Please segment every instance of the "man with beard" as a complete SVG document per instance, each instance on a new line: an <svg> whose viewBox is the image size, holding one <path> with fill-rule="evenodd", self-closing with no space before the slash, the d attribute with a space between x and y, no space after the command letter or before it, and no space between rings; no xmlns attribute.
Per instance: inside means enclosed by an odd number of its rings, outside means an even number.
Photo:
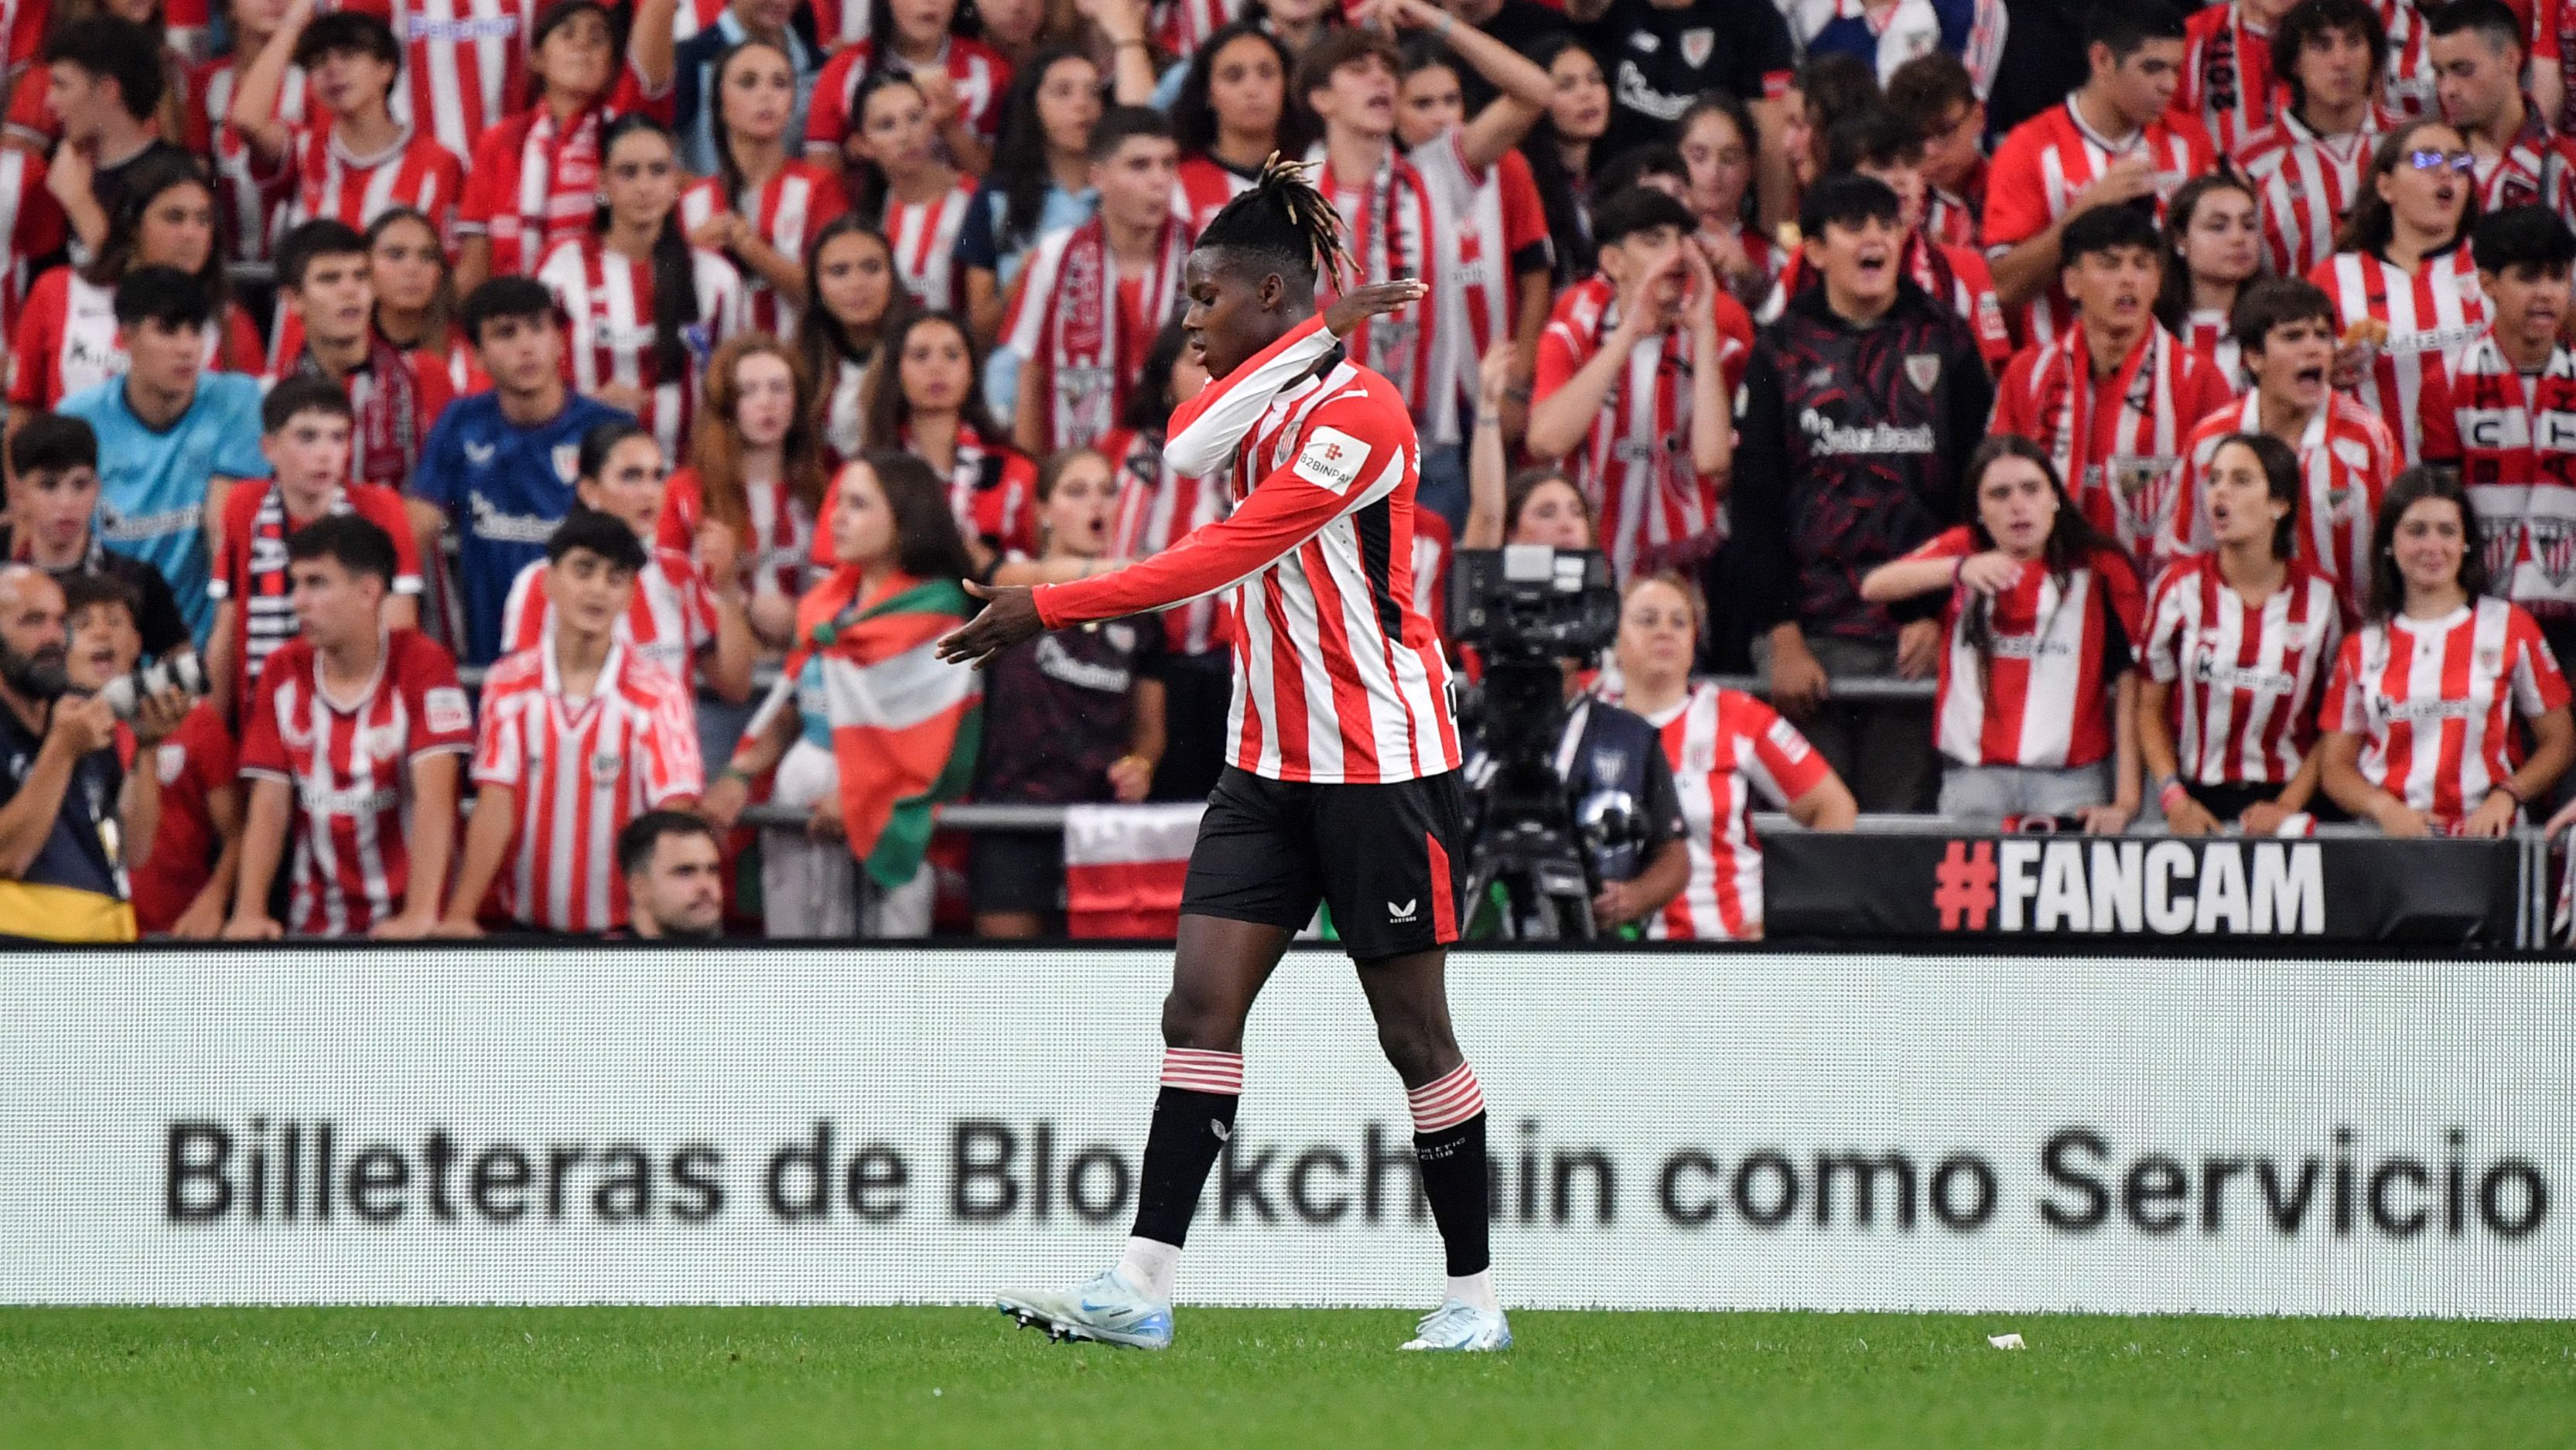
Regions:
<svg viewBox="0 0 2576 1450"><path fill-rule="evenodd" d="M617 842L618 865L627 885L630 913L628 927L615 935L647 940L712 941L718 936L722 917L722 861L717 834L703 818L681 810L655 809L635 817L620 833Z"/></svg>
<svg viewBox="0 0 2576 1450"><path fill-rule="evenodd" d="M9 935L65 942L126 942L137 937L125 864L149 855L161 807L156 771L128 771L117 747L117 716L103 697L70 694L66 600L62 587L41 570L25 564L0 565L0 764L0 918ZM190 705L184 693L174 689L140 699L132 728L135 745L149 748L174 729Z"/></svg>

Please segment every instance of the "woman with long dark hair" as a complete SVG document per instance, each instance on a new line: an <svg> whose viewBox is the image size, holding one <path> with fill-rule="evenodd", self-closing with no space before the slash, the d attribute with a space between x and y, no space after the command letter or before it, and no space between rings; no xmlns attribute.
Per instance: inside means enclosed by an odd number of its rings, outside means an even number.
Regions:
<svg viewBox="0 0 2576 1450"><path fill-rule="evenodd" d="M2473 339L2489 317L2467 239L2478 215L2473 154L2459 132L2440 120L2422 119L2396 127L2380 138L2360 192L2337 238L2338 251L2309 275L2335 300L2342 333L2336 370L2355 394L2374 405L2411 460L2422 442L2417 408L2427 363Z"/></svg>
<svg viewBox="0 0 2576 1450"><path fill-rule="evenodd" d="M707 371L706 405L698 416L687 466L671 475L657 529L660 547L693 554L713 588L748 586L753 630L770 646L783 645L792 629L794 602L806 586L808 559L821 553L814 546L828 478L813 420L812 383L790 346L765 333L733 337L716 351Z"/></svg>
<svg viewBox="0 0 2576 1450"><path fill-rule="evenodd" d="M679 202L681 225L693 247L725 255L743 274L750 328L782 337L789 334L808 299L804 259L825 226L848 208L839 181L831 172L791 155L787 126L795 108L794 69L788 53L770 42L749 38L728 50L715 64L712 132L718 170L684 191Z"/></svg>
<svg viewBox="0 0 2576 1450"><path fill-rule="evenodd" d="M771 938L919 937L929 933L933 890L922 856L934 803L960 795L972 769L980 732L972 672L964 666L913 668L924 647L964 621L975 607L958 583L974 571L935 476L917 457L874 450L844 466L835 481L827 531L833 568L797 605L795 636L785 671L702 803L701 812L724 830L738 819L756 781L772 781L771 804L810 811L805 829L762 829L763 920ZM844 754L835 750L836 734L867 730L880 748ZM864 688L870 676L890 665L885 688ZM834 690L833 677L855 677L862 689Z"/></svg>
<svg viewBox="0 0 2576 1450"><path fill-rule="evenodd" d="M1302 155L1312 139L1303 108L1288 105L1287 88L1295 67L1288 45L1257 20L1245 17L1219 28L1192 54L1169 115L1181 156L1178 183L1189 204L1186 220L1195 235L1228 200L1250 188L1269 154Z"/></svg>
<svg viewBox="0 0 2576 1450"><path fill-rule="evenodd" d="M958 240L957 254L963 265L968 318L978 341L988 347L1000 331L1008 291L1040 235L1088 221L1096 203L1088 190L1090 132L1102 113L1101 78L1094 61L1077 51L1059 49L1041 52L1016 74L991 168L976 194Z"/></svg>
<svg viewBox="0 0 2576 1450"><path fill-rule="evenodd" d="M536 277L553 292L566 315L570 366L577 391L627 411L652 429L668 454L679 455L703 390L704 367L717 346L747 326L745 292L739 273L721 255L689 246L678 217L679 172L676 143L666 127L638 113L617 119L603 132L600 196L590 231L578 240L561 243L541 263Z"/></svg>
<svg viewBox="0 0 2576 1450"><path fill-rule="evenodd" d="M889 241L899 281L915 305L955 311L963 302L960 275L954 261L957 238L971 212L976 181L952 167L941 157L924 92L913 75L882 71L863 81L855 106L848 176L856 212Z"/></svg>
<svg viewBox="0 0 2576 1450"><path fill-rule="evenodd" d="M872 370L865 432L872 446L896 448L923 459L944 482L945 495L980 570L1012 552L1037 553L1034 463L1010 444L989 413L981 386L981 359L962 321L951 313L933 311L909 315L884 343L884 362Z"/></svg>
<svg viewBox="0 0 2576 1450"><path fill-rule="evenodd" d="M1611 96L1597 58L1573 39L1559 35L1542 44L1532 57L1547 70L1555 93L1549 109L1520 143L1542 199L1554 256L1556 285L1563 287L1593 274L1596 253L1589 233L1590 174L1595 162L1592 149L1609 128Z"/></svg>
<svg viewBox="0 0 2576 1450"><path fill-rule="evenodd" d="M2143 765L2169 830L2196 836L2233 828L2254 836L2274 834L2292 815L2311 809L2319 778L2314 703L2341 640L2336 585L2297 557L2299 513L2305 488L2296 451L2268 434L2239 433L2222 440L2212 455L2198 500L2213 544L2208 552L2177 560L2156 583L2148 606L2137 717Z"/></svg>
<svg viewBox="0 0 2576 1450"><path fill-rule="evenodd" d="M1731 293L1748 307L1760 305L1788 261L1788 253L1758 227L1754 185L1760 157L1759 130L1748 106L1728 91L1711 90L1695 98L1674 123L1673 139L1687 166L1687 202L1701 221L1696 240Z"/></svg>
<svg viewBox="0 0 2576 1450"><path fill-rule="evenodd" d="M865 441L866 378L888 328L910 307L897 278L895 260L886 239L855 214L845 214L826 227L807 255L808 292L813 301L799 317L794 345L814 392L816 431L834 465L858 455Z"/></svg>
<svg viewBox="0 0 2576 1450"><path fill-rule="evenodd" d="M849 0L850 5L866 4L868 34L841 48L817 79L805 140L807 158L834 171L863 161L856 146L864 94L870 82L884 76L910 77L926 101L931 142L942 162L973 174L989 166L1015 67L1001 51L972 36L972 26L961 19L958 0Z"/></svg>
<svg viewBox="0 0 2576 1450"><path fill-rule="evenodd" d="M1861 582L1862 598L1880 604L1939 594L1947 643L1940 662L1935 711L1936 746L1948 759L1938 804L1941 814L1985 822L2024 816L2080 818L2088 832L2117 833L2136 815L2140 794L2135 722L2137 683L2130 667L2143 634L2140 589L2126 556L2075 508L2045 451L2025 438L1998 434L1981 443L1964 469L1966 523L1945 531L1907 555L1873 569Z"/></svg>
<svg viewBox="0 0 2576 1450"><path fill-rule="evenodd" d="M2327 795L2357 819L2370 820L2392 837L2441 833L2499 838L2510 833L2527 805L2543 800L2576 759L2576 726L2569 717L2569 688L2535 621L2521 607L2488 594L2489 578L2466 492L2448 470L2415 468L2398 475L2382 504L2374 531L2369 619L2345 640L2320 708L2322 785Z"/></svg>
<svg viewBox="0 0 2576 1450"><path fill-rule="evenodd" d="M2239 346L2230 327L2236 300L2263 268L2263 233L2259 201L2252 187L2233 171L2224 170L2191 179L2176 191L2167 208L2161 290L2155 307L2158 322L2187 346L2213 359L2232 389L2243 387Z"/></svg>
<svg viewBox="0 0 2576 1450"><path fill-rule="evenodd" d="M451 270L435 224L416 209L397 207L380 214L366 231L376 330L390 345L403 352L422 351L440 359L458 396L487 388L458 320L460 311Z"/></svg>

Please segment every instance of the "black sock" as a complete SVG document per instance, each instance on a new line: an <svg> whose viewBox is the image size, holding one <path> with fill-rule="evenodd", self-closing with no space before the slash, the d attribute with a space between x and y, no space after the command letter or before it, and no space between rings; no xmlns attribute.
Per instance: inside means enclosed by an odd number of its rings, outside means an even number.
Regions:
<svg viewBox="0 0 2576 1450"><path fill-rule="evenodd" d="M1240 1096L1197 1091L1165 1085L1159 1088L1141 1170L1138 1211L1132 1232L1136 1236L1182 1247L1206 1179L1231 1133Z"/></svg>
<svg viewBox="0 0 2576 1450"><path fill-rule="evenodd" d="M1444 1244L1448 1276L1455 1278L1481 1273L1490 1267L1489 1227L1490 1217L1485 1112L1480 1109L1467 1119L1432 1133L1416 1132L1415 1144L1426 1197Z"/></svg>

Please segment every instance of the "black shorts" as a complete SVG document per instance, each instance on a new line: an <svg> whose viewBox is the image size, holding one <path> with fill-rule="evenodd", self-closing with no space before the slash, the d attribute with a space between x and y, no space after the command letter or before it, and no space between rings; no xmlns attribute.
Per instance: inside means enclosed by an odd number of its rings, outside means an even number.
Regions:
<svg viewBox="0 0 2576 1450"><path fill-rule="evenodd" d="M1294 932L1308 925L1319 901L1329 905L1335 929L1351 958L1362 963L1431 949L1458 939L1458 889L1464 873L1465 809L1460 771L1393 784L1323 785L1274 781L1228 765L1209 798L1188 866L1181 912L1272 925Z"/></svg>

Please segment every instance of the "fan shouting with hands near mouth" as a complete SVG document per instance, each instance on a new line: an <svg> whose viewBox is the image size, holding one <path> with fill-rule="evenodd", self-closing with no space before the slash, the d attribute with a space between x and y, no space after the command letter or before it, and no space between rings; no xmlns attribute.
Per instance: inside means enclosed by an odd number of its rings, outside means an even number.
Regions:
<svg viewBox="0 0 2576 1450"><path fill-rule="evenodd" d="M990 602L981 616L941 643L944 658L979 663L1040 631L1139 614L1229 588L1240 621L1229 763L1207 805L1185 884L1172 990L1164 1005L1162 1079L1141 1168L1138 1218L1119 1265L1068 1292L1010 1292L998 1307L1054 1336L1162 1349L1171 1343L1173 1276L1200 1191L1232 1128L1242 1084L1244 1024L1252 1002L1293 936L1325 901L1359 972L1386 1053L1408 1090L1424 1189L1446 1248L1447 1291L1407 1349L1499 1350L1511 1341L1490 1277L1485 1116L1481 1091L1451 1032L1443 972L1458 920L1453 854L1464 849L1460 748L1437 631L1415 606L1412 565L1420 443L1394 384L1341 356L1339 340L1368 319L1422 302L1429 289L1415 278L1354 287L1317 315L1318 272L1337 278L1348 259L1333 210L1299 166L1273 157L1254 186L1213 217L1183 269L1186 343L1214 381L1175 412L1164 455L1185 474L1224 472L1237 503L1230 516L1137 563L1093 578L1034 587L970 588Z"/></svg>

